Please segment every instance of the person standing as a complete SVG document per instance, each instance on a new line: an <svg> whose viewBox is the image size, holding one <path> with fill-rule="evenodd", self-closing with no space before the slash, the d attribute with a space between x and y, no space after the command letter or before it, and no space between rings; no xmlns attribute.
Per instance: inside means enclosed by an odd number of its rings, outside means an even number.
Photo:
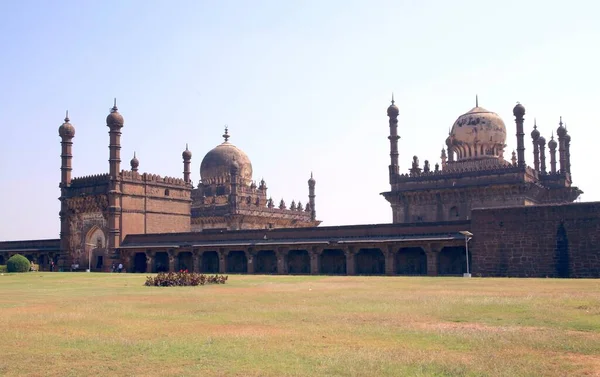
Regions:
<svg viewBox="0 0 600 377"><path fill-rule="evenodd" d="M119 263L118 268L118 272L121 273L123 269L123 267L122 263Z"/></svg>

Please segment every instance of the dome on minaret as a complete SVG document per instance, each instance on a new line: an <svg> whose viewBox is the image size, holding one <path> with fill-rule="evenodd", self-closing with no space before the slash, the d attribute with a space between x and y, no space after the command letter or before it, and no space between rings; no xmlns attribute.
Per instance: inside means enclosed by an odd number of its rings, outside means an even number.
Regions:
<svg viewBox="0 0 600 377"><path fill-rule="evenodd" d="M399 114L399 110L395 103L393 93L391 103L387 110L387 113L388 117L397 117Z"/></svg>
<svg viewBox="0 0 600 377"><path fill-rule="evenodd" d="M70 120L68 116L68 112L67 110L66 116L64 120L64 122L59 128L59 136L64 139L72 139L75 135L75 130L74 126L70 123Z"/></svg>
<svg viewBox="0 0 600 377"><path fill-rule="evenodd" d="M182 156L183 160L191 160L192 156L192 152L188 150L188 146L186 143L186 149L182 152Z"/></svg>
<svg viewBox="0 0 600 377"><path fill-rule="evenodd" d="M116 126L120 126L122 127L124 123L124 119L122 115L118 112L118 109L116 103L116 97L114 101L114 105L111 109L111 111L109 114L106 119L106 122L109 127Z"/></svg>
<svg viewBox="0 0 600 377"><path fill-rule="evenodd" d="M452 127L450 134L451 144L458 153L458 160L476 159L494 157L502 157L505 145L507 133L505 124L499 115L479 106L477 101L475 107L466 113L459 116Z"/></svg>
<svg viewBox="0 0 600 377"><path fill-rule="evenodd" d="M136 155L135 151L133 157L130 162L130 167L131 165L132 170L136 170L139 166L139 161L136 156Z"/></svg>
<svg viewBox="0 0 600 377"><path fill-rule="evenodd" d="M240 149L228 141L230 136L226 127L224 136L224 142L214 148L206 154L201 163L200 170L201 179L203 184L224 183L228 182L231 172L232 165L237 165L238 171L239 183L249 185L252 180L252 165L248 156Z"/></svg>

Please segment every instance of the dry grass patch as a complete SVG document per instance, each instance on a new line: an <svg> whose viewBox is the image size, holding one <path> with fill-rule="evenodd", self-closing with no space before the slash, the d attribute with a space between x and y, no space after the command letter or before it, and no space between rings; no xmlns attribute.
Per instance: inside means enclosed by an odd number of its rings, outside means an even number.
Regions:
<svg viewBox="0 0 600 377"><path fill-rule="evenodd" d="M36 273L0 277L0 321L5 329L0 348L0 376L85 376L108 375L146 376L396 376L593 376L600 374L600 283L595 280L419 278L389 277L235 276L231 276L226 285L191 287L144 287L145 276L128 274Z"/></svg>

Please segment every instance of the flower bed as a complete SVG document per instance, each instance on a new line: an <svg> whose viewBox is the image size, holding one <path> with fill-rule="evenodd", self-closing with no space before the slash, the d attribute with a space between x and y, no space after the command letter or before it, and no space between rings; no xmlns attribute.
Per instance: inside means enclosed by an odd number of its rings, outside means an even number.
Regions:
<svg viewBox="0 0 600 377"><path fill-rule="evenodd" d="M144 286L159 286L163 287L172 286L195 286L209 284L225 284L228 278L226 275L206 275L198 273L190 272L186 270L182 270L178 272L170 272L166 273L162 272L153 277L148 275Z"/></svg>

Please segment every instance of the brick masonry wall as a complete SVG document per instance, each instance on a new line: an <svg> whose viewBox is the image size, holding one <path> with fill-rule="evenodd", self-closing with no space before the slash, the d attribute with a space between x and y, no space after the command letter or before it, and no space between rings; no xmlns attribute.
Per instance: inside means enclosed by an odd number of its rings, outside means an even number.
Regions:
<svg viewBox="0 0 600 377"><path fill-rule="evenodd" d="M600 202L555 205L486 209L477 209L472 211L471 231L475 235L469 245L472 256L472 271L475 275L480 274L484 276L547 277L600 277Z"/></svg>

